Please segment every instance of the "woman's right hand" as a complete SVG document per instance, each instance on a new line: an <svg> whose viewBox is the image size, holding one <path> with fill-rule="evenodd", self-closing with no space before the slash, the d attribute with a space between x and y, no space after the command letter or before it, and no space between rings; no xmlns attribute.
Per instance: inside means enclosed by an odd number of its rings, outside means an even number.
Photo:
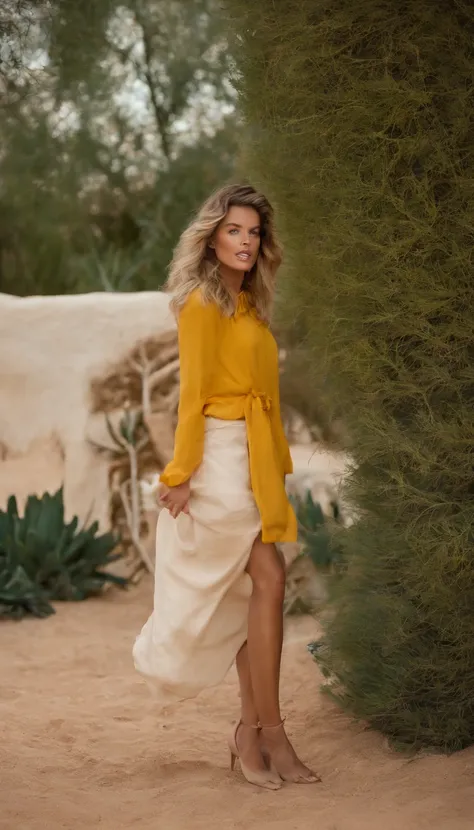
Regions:
<svg viewBox="0 0 474 830"><path fill-rule="evenodd" d="M161 484L159 492L159 503L169 511L172 517L176 519L181 512L189 514L189 509L188 504L190 496L190 484L188 480L182 484L172 487Z"/></svg>

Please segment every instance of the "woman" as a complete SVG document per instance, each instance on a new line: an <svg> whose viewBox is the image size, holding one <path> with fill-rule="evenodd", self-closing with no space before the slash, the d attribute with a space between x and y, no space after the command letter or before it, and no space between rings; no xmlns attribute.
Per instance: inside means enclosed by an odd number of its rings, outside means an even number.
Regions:
<svg viewBox="0 0 474 830"><path fill-rule="evenodd" d="M286 735L279 705L279 680L283 630L284 566L274 543L296 540L298 526L284 488L285 475L292 472L291 458L280 417L278 358L277 347L268 327L274 289L274 278L282 257L274 232L272 210L265 197L248 186L227 186L211 197L182 236L172 261L167 288L172 294L171 306L178 317L180 368L180 398L174 457L161 476L161 512L158 520L154 610L136 641L133 652L136 668L151 681L162 704L194 697L202 688L219 683L236 661L241 693L241 717L229 742L232 769L238 756L247 781L269 789L279 789L283 780L309 783L319 780L298 758Z"/></svg>

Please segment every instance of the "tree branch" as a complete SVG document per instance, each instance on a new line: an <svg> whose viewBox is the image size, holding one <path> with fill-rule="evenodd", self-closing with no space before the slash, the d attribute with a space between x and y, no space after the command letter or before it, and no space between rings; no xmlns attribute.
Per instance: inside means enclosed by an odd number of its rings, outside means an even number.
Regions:
<svg viewBox="0 0 474 830"><path fill-rule="evenodd" d="M168 131L170 116L169 112L159 103L156 92L156 85L152 70L153 50L152 38L147 28L146 22L143 16L137 10L135 13L136 20L141 29L144 49L145 66L143 68L143 77L148 87L152 106L158 131L160 138L163 152L167 160L171 162L171 143Z"/></svg>

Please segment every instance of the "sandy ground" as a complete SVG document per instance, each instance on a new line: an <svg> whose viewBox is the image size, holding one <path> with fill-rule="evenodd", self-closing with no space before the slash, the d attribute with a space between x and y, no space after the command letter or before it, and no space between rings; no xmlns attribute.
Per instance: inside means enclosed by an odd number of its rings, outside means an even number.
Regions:
<svg viewBox="0 0 474 830"><path fill-rule="evenodd" d="M59 607L57 616L42 621L30 620L1 624L0 689L2 736L0 747L0 826L2 830L193 830L397 830L467 830L474 827L474 753L470 750L449 758L431 756L409 760L388 750L384 739L352 723L317 692L321 679L305 647L315 631L315 623L307 617L287 624L282 694L290 731L303 756L323 775L323 785L287 785L277 793L264 792L246 784L239 773L230 774L225 746L226 732L238 709L237 690L234 673L220 688L208 691L196 700L171 709L166 718L157 718L147 687L133 671L130 654L133 638L144 620L152 597L149 580L126 594L112 592L102 599Z"/></svg>

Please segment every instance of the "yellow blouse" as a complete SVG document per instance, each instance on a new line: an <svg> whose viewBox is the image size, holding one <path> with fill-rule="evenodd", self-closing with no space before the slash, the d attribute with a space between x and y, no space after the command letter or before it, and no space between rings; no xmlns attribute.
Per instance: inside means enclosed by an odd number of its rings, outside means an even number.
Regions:
<svg viewBox="0 0 474 830"><path fill-rule="evenodd" d="M258 319L244 292L240 294L236 311L232 317L224 317L215 303L203 303L200 290L196 289L188 298L179 315L178 328L180 363L180 398L173 460L167 465L160 478L162 482L171 487L187 481L200 464L203 456L206 416L227 420L246 418L251 485L262 522L262 541L267 542L295 541L297 537L296 517L287 497L284 484L285 475L292 472L292 461L280 414L279 378L277 345L268 327Z"/></svg>

